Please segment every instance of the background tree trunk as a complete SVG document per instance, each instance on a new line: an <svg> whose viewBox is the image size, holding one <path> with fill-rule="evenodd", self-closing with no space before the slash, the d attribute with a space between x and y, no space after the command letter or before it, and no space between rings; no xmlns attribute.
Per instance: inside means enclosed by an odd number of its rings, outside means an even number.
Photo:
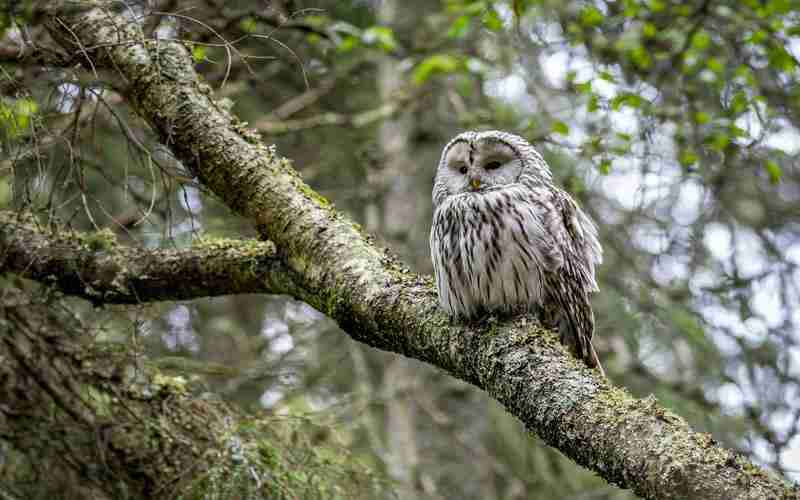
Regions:
<svg viewBox="0 0 800 500"><path fill-rule="evenodd" d="M379 197L376 203L380 224L367 225L367 230L374 234L382 232L389 235L391 244L409 249L408 241L420 218L414 208L420 205L410 202L409 192L414 192L412 156L410 141L414 128L412 112L405 111L381 123L378 135L382 167L376 174ZM387 360L389 368L384 372L382 394L387 395L385 432L389 457L389 473L398 483L398 497L402 500L419 499L418 478L420 461L417 431L417 408L414 396L416 373L411 361L401 356ZM403 83L396 70L393 59L385 56L378 63L378 93L382 102L389 101L392 95L402 90ZM398 14L401 10L408 17L408 5L402 6L395 0L381 1L378 12L378 19L382 24L394 28L398 26Z"/></svg>

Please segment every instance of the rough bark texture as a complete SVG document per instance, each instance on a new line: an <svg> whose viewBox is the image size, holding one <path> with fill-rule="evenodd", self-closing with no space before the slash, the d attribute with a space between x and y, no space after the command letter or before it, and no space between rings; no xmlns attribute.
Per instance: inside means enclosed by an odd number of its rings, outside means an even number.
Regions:
<svg viewBox="0 0 800 500"><path fill-rule="evenodd" d="M142 41L135 25L96 2L81 2L81 11L61 9L50 30L69 53L82 52L95 65L115 68L126 83L125 95L135 110L157 130L161 138L196 175L231 208L257 222L260 233L275 243L296 285L291 292L336 320L349 336L373 346L428 362L487 391L543 440L608 480L648 498L682 498L737 499L798 498L798 489L717 445L709 436L693 432L681 418L670 413L653 400L636 400L570 358L552 333L540 329L528 317L501 324L488 321L482 325L452 325L439 309L431 280L408 273L390 254L373 246L360 229L304 184L286 160L260 142L260 138L214 102L211 90L197 80L188 51L178 43Z"/></svg>
<svg viewBox="0 0 800 500"><path fill-rule="evenodd" d="M245 293L290 294L296 287L291 280L291 275L276 254L275 246L270 242L226 240L222 239L200 240L187 250L149 250L119 245L112 232L80 233L58 228L44 228L33 218L16 212L0 211L0 272L13 272L24 277L56 285L63 293L79 296L97 304L132 304L165 300L185 300L201 297Z"/></svg>

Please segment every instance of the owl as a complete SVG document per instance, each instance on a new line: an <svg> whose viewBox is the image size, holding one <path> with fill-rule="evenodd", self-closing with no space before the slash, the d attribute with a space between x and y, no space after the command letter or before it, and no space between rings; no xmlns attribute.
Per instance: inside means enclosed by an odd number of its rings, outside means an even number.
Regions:
<svg viewBox="0 0 800 500"><path fill-rule="evenodd" d="M558 329L561 341L589 366L604 372L591 342L594 329L594 318L588 294L598 290L594 267L602 262L602 249L598 239L596 226L570 195L554 184L549 167L537 151L522 137L502 131L468 132L457 135L445 146L436 173L432 195L434 211L430 239L431 252L440 305L453 317L468 320L494 313L505 314L538 313L545 323Z"/></svg>

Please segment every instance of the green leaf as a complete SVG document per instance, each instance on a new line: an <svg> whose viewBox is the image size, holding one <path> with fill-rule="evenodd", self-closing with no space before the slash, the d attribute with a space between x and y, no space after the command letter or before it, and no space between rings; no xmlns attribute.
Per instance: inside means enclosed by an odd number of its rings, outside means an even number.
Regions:
<svg viewBox="0 0 800 500"><path fill-rule="evenodd" d="M750 43L758 45L763 43L769 36L767 32L763 30L757 30L751 34L747 40Z"/></svg>
<svg viewBox="0 0 800 500"><path fill-rule="evenodd" d="M731 100L730 105L730 109L733 114L738 115L742 113L747 110L749 104L745 92L740 91L735 94Z"/></svg>
<svg viewBox="0 0 800 500"><path fill-rule="evenodd" d="M696 163L699 159L696 153L692 150L688 149L685 149L680 152L678 159L679 163L683 166L688 167Z"/></svg>
<svg viewBox="0 0 800 500"><path fill-rule="evenodd" d="M645 22L642 28L642 33L644 37L649 38L654 38L657 34L657 28L654 23L649 22Z"/></svg>
<svg viewBox="0 0 800 500"><path fill-rule="evenodd" d="M598 110L599 108L599 99L597 95L593 94L592 94L589 99L588 103L587 104L587 110L590 112L594 112Z"/></svg>
<svg viewBox="0 0 800 500"><path fill-rule="evenodd" d="M588 146L584 146L587 151L594 153L602 151L603 147L602 140L603 138L600 136L593 136L588 142Z"/></svg>
<svg viewBox="0 0 800 500"><path fill-rule="evenodd" d="M731 140L729 136L723 132L717 132L710 138L710 147L715 150L722 151L729 145Z"/></svg>
<svg viewBox="0 0 800 500"><path fill-rule="evenodd" d="M415 84L420 85L430 79L433 74L446 74L455 72L461 67L461 63L459 59L452 55L448 54L434 54L422 60L412 72L412 80Z"/></svg>
<svg viewBox="0 0 800 500"><path fill-rule="evenodd" d="M615 78L612 74L607 71L601 71L599 74L599 78L605 81L612 83L616 83L616 79Z"/></svg>
<svg viewBox="0 0 800 500"><path fill-rule="evenodd" d="M709 113L702 111L697 111L693 116L694 122L700 125L708 124L711 120L711 116Z"/></svg>
<svg viewBox="0 0 800 500"><path fill-rule="evenodd" d="M455 39L460 39L465 37L468 33L470 28L471 22L471 17L466 15L462 15L455 20L449 29L446 35L448 38Z"/></svg>
<svg viewBox="0 0 800 500"><path fill-rule="evenodd" d="M373 26L366 29L362 35L362 41L368 45L376 45L386 52L393 52L397 47L397 42L392 29L385 26Z"/></svg>
<svg viewBox="0 0 800 500"><path fill-rule="evenodd" d="M744 79L745 82L752 87L756 87L757 83L752 71L748 66L744 65L740 65L735 71L735 76L738 78Z"/></svg>
<svg viewBox="0 0 800 500"><path fill-rule="evenodd" d="M205 46L195 45L192 49L192 57L194 61L198 63L207 60L207 47Z"/></svg>
<svg viewBox="0 0 800 500"><path fill-rule="evenodd" d="M725 72L725 68L722 62L718 58L712 57L706 61L706 66L716 74L720 75Z"/></svg>
<svg viewBox="0 0 800 500"><path fill-rule="evenodd" d="M771 46L767 52L769 64L773 68L788 72L794 70L798 64L793 57L781 46Z"/></svg>
<svg viewBox="0 0 800 500"><path fill-rule="evenodd" d="M246 33L255 33L258 27L257 20L253 17L246 17L239 22L239 26L242 31Z"/></svg>
<svg viewBox="0 0 800 500"><path fill-rule="evenodd" d="M38 110L38 104L34 100L27 98L23 98L10 103L0 100L0 129L4 130L10 137L15 137L20 135L29 127L31 119Z"/></svg>
<svg viewBox="0 0 800 500"><path fill-rule="evenodd" d="M792 11L792 3L788 0L770 0L767 4L766 8L768 12L772 15L776 14L781 15L786 14Z"/></svg>
<svg viewBox="0 0 800 500"><path fill-rule="evenodd" d="M638 45L630 51L629 56L632 62L637 66L642 69L649 69L652 65L652 58L649 52L641 45Z"/></svg>
<svg viewBox="0 0 800 500"><path fill-rule="evenodd" d="M770 182L777 185L780 181L783 174L780 166L774 160L768 160L765 162L765 166L770 179Z"/></svg>
<svg viewBox="0 0 800 500"><path fill-rule="evenodd" d="M323 39L319 34L315 33L308 33L306 36L306 40L309 44L313 46L318 45L323 41Z"/></svg>
<svg viewBox="0 0 800 500"><path fill-rule="evenodd" d="M611 167L612 163L610 159L606 158L604 158L604 160L603 158L598 166L598 171L599 169L600 173L604 175L608 175L610 172Z"/></svg>
<svg viewBox="0 0 800 500"><path fill-rule="evenodd" d="M594 6L588 6L582 10L579 16L580 23L586 27L595 27L601 25L605 19L603 14Z"/></svg>
<svg viewBox="0 0 800 500"><path fill-rule="evenodd" d="M565 135L565 136L569 134L569 126L565 123L561 121L557 120L552 123L551 129L552 131L561 135Z"/></svg>
<svg viewBox="0 0 800 500"><path fill-rule="evenodd" d="M503 23L498 13L494 8L490 7L483 16L482 21L485 27L490 30L496 32L501 31L503 27Z"/></svg>
<svg viewBox="0 0 800 500"><path fill-rule="evenodd" d="M359 40L356 36L348 35L343 38L337 47L337 51L341 53L345 53L349 52L353 50L359 46Z"/></svg>
<svg viewBox="0 0 800 500"><path fill-rule="evenodd" d="M698 50L705 50L710 46L711 40L709 33L704 30L698 30L692 38L691 43L692 47Z"/></svg>
<svg viewBox="0 0 800 500"><path fill-rule="evenodd" d="M587 82L578 83L574 84L577 91L584 94L588 94L592 92L592 81L590 80L585 81Z"/></svg>
<svg viewBox="0 0 800 500"><path fill-rule="evenodd" d="M32 99L28 98L22 98L17 101L16 106L16 113L20 116L30 117L35 114L38 110L38 105L36 101Z"/></svg>
<svg viewBox="0 0 800 500"><path fill-rule="evenodd" d="M625 92L614 97L611 101L611 105L612 109L616 111L620 109L624 106L635 108L640 108L644 103L644 99L640 96L636 94Z"/></svg>
<svg viewBox="0 0 800 500"><path fill-rule="evenodd" d="M735 138L736 137L743 137L747 135L747 132L743 129L739 127L734 124L731 124L728 130L730 135Z"/></svg>
<svg viewBox="0 0 800 500"><path fill-rule="evenodd" d="M625 17L632 18L638 17L639 11L640 13L641 7L637 0L623 0L624 9L623 14Z"/></svg>

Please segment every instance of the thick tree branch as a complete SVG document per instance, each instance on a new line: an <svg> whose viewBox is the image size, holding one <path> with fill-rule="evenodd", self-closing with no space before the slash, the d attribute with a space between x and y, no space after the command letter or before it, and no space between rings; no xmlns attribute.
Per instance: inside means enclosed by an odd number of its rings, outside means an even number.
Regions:
<svg viewBox="0 0 800 500"><path fill-rule="evenodd" d="M799 491L774 475L717 446L709 436L693 432L683 420L665 410L654 400L637 400L603 380L571 358L552 335L523 318L504 324L489 323L480 328L452 325L439 309L430 280L406 272L390 255L370 244L360 229L304 184L289 164L213 100L210 89L197 81L188 51L180 44L142 40L134 24L94 2L99 8L82 12L62 10L62 17L51 25L51 32L69 52L86 50L95 65L111 65L130 83L125 94L138 113L149 122L182 161L230 207L257 222L260 232L285 251L285 263L296 275L301 287L296 295L335 319L350 336L373 346L428 362L487 391L543 440L607 479L649 498L796 498Z"/></svg>
<svg viewBox="0 0 800 500"><path fill-rule="evenodd" d="M191 248L183 250L151 250L118 245L112 232L80 233L64 230L53 231L38 224L35 219L11 212L0 211L0 272L11 272L45 283L52 283L65 293L79 296L96 303L130 304L166 300L184 300L203 297L244 293L290 294L296 289L290 272L276 254L275 246L269 242L222 240L200 240Z"/></svg>

